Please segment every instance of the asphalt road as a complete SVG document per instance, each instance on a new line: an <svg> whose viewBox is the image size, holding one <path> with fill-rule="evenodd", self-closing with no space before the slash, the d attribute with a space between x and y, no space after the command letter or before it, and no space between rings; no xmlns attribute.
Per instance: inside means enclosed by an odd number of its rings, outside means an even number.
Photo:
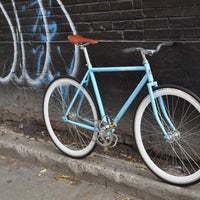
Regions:
<svg viewBox="0 0 200 200"><path fill-rule="evenodd" d="M87 182L74 177L69 176L65 173L64 175L46 168L39 167L29 163L9 158L3 155L0 155L0 200L56 200L119 200L134 200L138 199L132 196L127 195L119 191L116 191L106 188L105 185L100 185L96 183L92 182Z"/></svg>
<svg viewBox="0 0 200 200"><path fill-rule="evenodd" d="M0 200L5 200L41 199L71 199L69 200L78 199L99 199L103 200L105 199L128 200L140 198L140 199L151 200L200 200L200 191L199 189L200 183L186 187L181 187L168 184L159 179L150 172L142 163L138 163L134 161L128 161L121 159L94 152L89 156L83 159L73 159L62 154L50 141L46 141L41 139L33 140L20 133L13 132L7 128L0 127ZM71 176L77 176L80 180L73 179ZM23 163L19 160L25 161L32 164ZM59 173L65 176L59 176Z"/></svg>

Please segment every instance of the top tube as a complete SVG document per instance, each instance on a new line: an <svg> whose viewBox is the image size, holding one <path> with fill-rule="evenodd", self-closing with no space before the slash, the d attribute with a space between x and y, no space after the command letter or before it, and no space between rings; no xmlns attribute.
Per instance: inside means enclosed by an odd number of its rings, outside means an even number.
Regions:
<svg viewBox="0 0 200 200"><path fill-rule="evenodd" d="M90 68L90 71L95 72L115 72L130 71L145 71L145 67L143 66L126 66L110 67L94 67L94 69L91 65L89 68Z"/></svg>

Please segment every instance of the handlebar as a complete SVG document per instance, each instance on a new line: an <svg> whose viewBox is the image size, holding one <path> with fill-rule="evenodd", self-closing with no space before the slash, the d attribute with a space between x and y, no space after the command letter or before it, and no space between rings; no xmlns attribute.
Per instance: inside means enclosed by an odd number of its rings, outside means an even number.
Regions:
<svg viewBox="0 0 200 200"><path fill-rule="evenodd" d="M139 47L134 47L128 48L121 50L125 53L129 53L137 51L138 52L142 52L146 55L152 56L153 54L158 52L161 48L163 46L171 46L175 43L171 41L167 41L169 42L160 43L156 48L157 49L146 49Z"/></svg>

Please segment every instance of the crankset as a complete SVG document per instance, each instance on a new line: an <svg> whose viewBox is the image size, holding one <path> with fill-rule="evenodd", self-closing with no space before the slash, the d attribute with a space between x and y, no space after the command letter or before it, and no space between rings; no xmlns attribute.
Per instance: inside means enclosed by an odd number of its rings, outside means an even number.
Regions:
<svg viewBox="0 0 200 200"><path fill-rule="evenodd" d="M100 144L100 145L105 147L109 146L111 148L115 146L116 146L118 140L118 136L115 134L114 133L115 129L117 125L113 123L111 119L107 116L104 116L100 122L98 124L99 134L98 132L97 139L97 143Z"/></svg>

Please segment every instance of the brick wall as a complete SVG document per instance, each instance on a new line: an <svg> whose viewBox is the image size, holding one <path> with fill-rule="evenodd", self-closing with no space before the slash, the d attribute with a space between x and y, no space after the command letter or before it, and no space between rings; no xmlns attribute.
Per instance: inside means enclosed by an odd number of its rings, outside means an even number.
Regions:
<svg viewBox="0 0 200 200"><path fill-rule="evenodd" d="M174 40L199 41L200 31L200 1L196 0L181 0L177 1L171 0L172 1L160 0L126 0L104 1L93 1L78 1L80 2L72 1L66 7L80 34L85 34L100 40L112 40L117 41L126 40L147 41Z"/></svg>
<svg viewBox="0 0 200 200"><path fill-rule="evenodd" d="M84 60L82 54L72 45L67 41L67 34L78 34L98 40L100 43L94 46L90 45L89 50L92 62L95 66L134 65L142 64L139 54L122 54L121 49L133 46L140 46L150 48L155 48L157 44L163 41L171 40L177 42L171 47L163 48L159 53L154 56L149 58L155 78L161 84L170 83L180 85L192 90L200 96L200 68L199 64L200 46L200 0L108 0L110 1L99 0L0 0L0 23L1 27L0 34L0 86L1 94L6 94L0 97L1 119L5 120L26 121L43 123L42 116L42 97L45 89L51 80L58 76L67 74L80 78L84 69ZM141 73L130 73L125 72L120 73L97 74L97 78L103 98L103 102L106 108L106 112L115 114L131 92L133 87L137 84L142 75ZM119 126L119 132L125 135L132 135L132 123L134 110L137 106L133 104L126 114ZM136 101L139 102L140 96Z"/></svg>

